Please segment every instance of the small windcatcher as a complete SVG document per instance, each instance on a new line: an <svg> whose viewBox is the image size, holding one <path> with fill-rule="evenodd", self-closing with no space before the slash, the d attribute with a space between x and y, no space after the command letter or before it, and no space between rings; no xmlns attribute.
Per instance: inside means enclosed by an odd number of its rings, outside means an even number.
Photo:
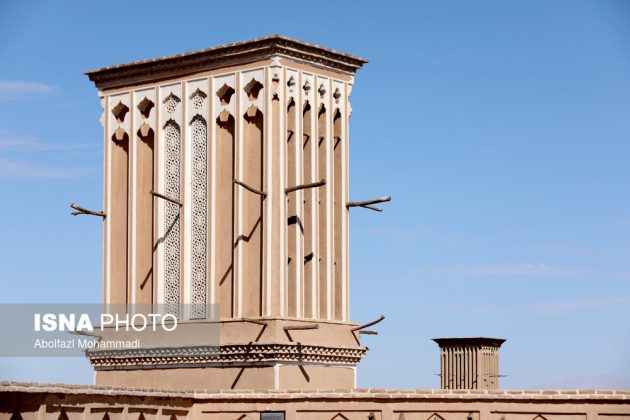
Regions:
<svg viewBox="0 0 630 420"><path fill-rule="evenodd" d="M499 389L499 348L505 340L497 338L474 337L472 338L440 338L432 339L440 346L441 384L441 389Z"/></svg>

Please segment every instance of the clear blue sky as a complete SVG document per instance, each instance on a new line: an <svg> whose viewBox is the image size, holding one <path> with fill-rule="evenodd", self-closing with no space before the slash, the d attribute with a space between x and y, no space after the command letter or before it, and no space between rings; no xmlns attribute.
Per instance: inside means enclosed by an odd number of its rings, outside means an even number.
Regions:
<svg viewBox="0 0 630 420"><path fill-rule="evenodd" d="M417 388L438 387L438 347L429 339L440 336L499 336L507 339L501 355L504 388L630 388L630 64L630 4L626 1L519 1L344 2L340 1L140 2L53 2L1 1L0 6L0 301L5 302L99 302L101 297L101 223L97 218L69 216L68 204L74 201L99 210L102 202L102 136L97 92L82 72L97 67L192 50L277 33L369 58L370 62L358 75L352 97L351 196L356 200L391 193L393 200L382 214L354 208L351 218L351 312L353 321L364 322L385 314L379 335L364 338L371 350L359 369L359 386ZM80 359L22 359L0 359L0 379L89 383L93 379L88 363Z"/></svg>

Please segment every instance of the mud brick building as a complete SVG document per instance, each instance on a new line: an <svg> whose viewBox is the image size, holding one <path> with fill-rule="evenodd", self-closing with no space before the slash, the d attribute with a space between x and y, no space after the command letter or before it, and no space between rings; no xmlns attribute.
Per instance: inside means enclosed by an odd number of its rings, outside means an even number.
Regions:
<svg viewBox="0 0 630 420"><path fill-rule="evenodd" d="M177 420L181 419L234 420L630 420L630 391L499 391L498 348L504 340L483 338L438 339L442 372L442 390L388 390L356 388L356 367L367 352L360 335L373 332L351 320L349 304L349 218L354 208L370 208L386 199L350 200L349 173L351 95L355 73L367 62L362 58L276 35L189 53L97 69L86 73L97 87L104 111L101 120L104 130L104 240L103 299L106 311L120 304L128 314L147 307L176 315L183 327L192 330L189 341L167 339L135 349L87 351L95 372L95 386L15 383L0 383L0 418L15 420ZM210 346L197 328L205 323L219 326L218 344Z"/></svg>

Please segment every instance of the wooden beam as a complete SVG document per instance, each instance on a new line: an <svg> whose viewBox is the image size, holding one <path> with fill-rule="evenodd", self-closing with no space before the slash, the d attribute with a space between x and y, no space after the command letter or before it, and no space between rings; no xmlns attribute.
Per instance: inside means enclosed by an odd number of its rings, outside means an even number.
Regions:
<svg viewBox="0 0 630 420"><path fill-rule="evenodd" d="M324 179L320 180L322 181L305 184L289 187L285 189L285 193L287 194L294 191L310 188L313 188L320 187L326 184L326 181L327 180Z"/></svg>
<svg viewBox="0 0 630 420"><path fill-rule="evenodd" d="M70 207L76 211L70 213L74 216L83 214L88 215L99 216L105 219L106 215L104 212L95 211L84 208L80 206L75 203L71 203Z"/></svg>
<svg viewBox="0 0 630 420"><path fill-rule="evenodd" d="M156 197L161 198L170 202L176 204L181 207L182 207L182 203L178 200L165 195L154 191L151 191L151 194Z"/></svg>
<svg viewBox="0 0 630 420"><path fill-rule="evenodd" d="M352 331L356 331L361 330L379 323L385 319L385 317L386 316L382 315L377 319L375 320L365 324L359 326L352 329Z"/></svg>
<svg viewBox="0 0 630 420"><path fill-rule="evenodd" d="M267 193L266 192L257 190L250 186L242 182L235 179L234 178L233 182L238 185L246 189L251 192L259 195L263 197L264 199L267 195Z"/></svg>
<svg viewBox="0 0 630 420"><path fill-rule="evenodd" d="M294 330L307 330L318 329L320 325L316 324L312 324L310 325L301 325L289 326L285 326L284 329L285 331Z"/></svg>
<svg viewBox="0 0 630 420"><path fill-rule="evenodd" d="M285 326L283 329L289 340L289 341L294 342L294 341L289 331L296 330L309 330L318 329L320 325L316 324L312 324L308 325L303 325Z"/></svg>
<svg viewBox="0 0 630 420"><path fill-rule="evenodd" d="M366 206L368 206L372 204L387 202L391 201L391 196L382 196L384 197L379 197L374 199L354 202L352 201L348 202L346 205L348 208L353 207L363 207L370 208Z"/></svg>
<svg viewBox="0 0 630 420"><path fill-rule="evenodd" d="M365 208L378 212L382 212L383 210L384 209L368 205L364 205L359 207Z"/></svg>

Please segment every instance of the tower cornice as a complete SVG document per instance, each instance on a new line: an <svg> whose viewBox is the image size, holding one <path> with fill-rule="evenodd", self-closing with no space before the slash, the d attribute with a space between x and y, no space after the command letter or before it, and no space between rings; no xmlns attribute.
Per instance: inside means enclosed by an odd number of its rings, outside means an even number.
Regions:
<svg viewBox="0 0 630 420"><path fill-rule="evenodd" d="M118 88L137 84L174 78L209 70L259 61L279 57L284 57L334 71L352 75L368 61L363 58L279 35L271 36L217 46L205 49L174 55L99 68L84 73L95 83L97 88L101 90Z"/></svg>

